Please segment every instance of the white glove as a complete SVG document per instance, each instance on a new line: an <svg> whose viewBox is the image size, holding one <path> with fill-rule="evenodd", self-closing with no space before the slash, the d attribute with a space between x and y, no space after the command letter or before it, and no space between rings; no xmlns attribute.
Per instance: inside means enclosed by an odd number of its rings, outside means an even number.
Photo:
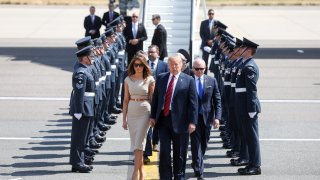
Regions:
<svg viewBox="0 0 320 180"><path fill-rule="evenodd" d="M77 118L79 121L82 116L82 113L76 113L74 114L75 118Z"/></svg>
<svg viewBox="0 0 320 180"><path fill-rule="evenodd" d="M209 46L205 46L203 49L207 52L210 53L211 52L211 48Z"/></svg>
<svg viewBox="0 0 320 180"><path fill-rule="evenodd" d="M248 113L251 119L252 118L256 115L256 112L250 112Z"/></svg>

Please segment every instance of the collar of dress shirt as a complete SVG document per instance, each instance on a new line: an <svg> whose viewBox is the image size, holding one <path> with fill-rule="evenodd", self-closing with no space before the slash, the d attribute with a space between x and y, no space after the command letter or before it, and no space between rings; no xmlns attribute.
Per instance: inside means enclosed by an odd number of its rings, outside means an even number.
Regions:
<svg viewBox="0 0 320 180"><path fill-rule="evenodd" d="M151 63L153 62L154 64L154 68L156 68L158 63L158 57L156 60L152 61L151 60L149 60L149 65L151 69Z"/></svg>
<svg viewBox="0 0 320 180"><path fill-rule="evenodd" d="M179 77L181 73L180 71L178 74L174 75L175 76L175 80L177 80ZM170 81L173 75L174 74L170 73L169 80Z"/></svg>

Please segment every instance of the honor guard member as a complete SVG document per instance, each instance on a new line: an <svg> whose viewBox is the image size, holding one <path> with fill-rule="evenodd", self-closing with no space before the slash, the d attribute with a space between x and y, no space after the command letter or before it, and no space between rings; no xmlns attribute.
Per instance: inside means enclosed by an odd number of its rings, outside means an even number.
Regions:
<svg viewBox="0 0 320 180"><path fill-rule="evenodd" d="M110 129L112 127L105 124L104 123L104 119L103 119L101 114L102 110L102 106L103 100L105 96L105 88L106 70L104 64L103 62L102 64L102 55L101 50L102 46L102 42L100 38L96 38L98 39L94 39L95 50L96 58L94 64L95 66L98 70L100 72L99 85L100 94L99 101L96 113L96 122L97 124L95 128L97 129L94 132L94 136L97 142L104 142L105 140L106 139L100 136L100 131L106 131Z"/></svg>
<svg viewBox="0 0 320 180"><path fill-rule="evenodd" d="M122 111L122 110L116 107L117 97L115 97L116 87L116 80L118 75L117 64L118 63L117 56L117 49L115 44L116 42L116 34L113 29L113 28L114 27L110 28L105 32L105 36L106 36L110 44L108 55L110 56L111 70L111 87L112 87L110 99L109 104L109 112L116 114L120 114Z"/></svg>
<svg viewBox="0 0 320 180"><path fill-rule="evenodd" d="M96 116L97 108L99 104L99 100L101 95L100 85L99 80L101 76L100 69L97 69L97 66L95 62L96 58L96 55L94 54L93 58L91 68L91 73L94 79L95 83L95 89L94 108L94 112L95 112L93 120L91 124L90 125L90 131L88 137L88 142L87 149L97 149L101 148L102 144L97 142L95 139L94 135L94 131L95 133L97 128ZM95 53L95 49L94 46L92 49L93 53ZM92 39L91 41L92 45L94 44Z"/></svg>
<svg viewBox="0 0 320 180"><path fill-rule="evenodd" d="M92 133L93 129L93 125L94 117L92 118L90 118L90 122L89 126L88 135L85 137L87 137L85 151L85 160L86 164L91 164L94 156L99 151L91 149L89 146L89 139ZM87 37L80 39L75 43L77 46L78 50L80 50L90 45L93 45L93 43L90 36L87 36ZM79 63L76 62L74 66L74 69L78 68ZM92 71L91 64L88 69L88 70L92 75ZM93 46L92 47L93 49Z"/></svg>
<svg viewBox="0 0 320 180"><path fill-rule="evenodd" d="M232 62L233 61L228 68L231 68L227 71L229 72L230 70L230 81L229 79L230 85L230 94L228 99L229 109L229 118L231 126L233 129L233 146L231 150L226 153L227 157L235 158L240 156L240 142L241 144L240 136L240 132L239 123L237 123L237 118L235 110L235 90L236 74L238 66L242 63L242 59L240 55L241 51L242 40L236 38L236 42L232 55L231 54L229 58Z"/></svg>
<svg viewBox="0 0 320 180"><path fill-rule="evenodd" d="M230 105L229 101L231 90L231 81L230 83L231 75L231 69L234 64L236 60L235 56L232 55L234 54L235 42L232 40L230 40L229 39L227 49L228 47L228 54L226 54L228 63L225 63L224 80L224 102L227 113L227 117L228 121L227 122L228 126L228 131L230 134L230 143L224 146L228 146L232 149L234 146L235 141L234 134L234 124L231 120L230 117L230 113L229 108L230 110Z"/></svg>
<svg viewBox="0 0 320 180"><path fill-rule="evenodd" d="M243 37L243 45L244 47L242 52L243 62L238 72L237 76L235 92L236 92L236 104L235 108L240 119L245 136L248 148L249 160L248 165L244 168L239 168L238 171L240 175L257 175L261 174L261 167L260 147L259 140L258 119L258 115L261 111L260 104L257 94L257 82L259 78L259 70L253 58L257 50L258 44L255 43Z"/></svg>
<svg viewBox="0 0 320 180"><path fill-rule="evenodd" d="M218 33L219 29L226 30L227 28L227 26L220 21L217 21L214 26L214 32L215 36L213 40L213 43L212 47L206 46L204 48L205 51L211 54L211 60L209 69L212 73L213 72L214 64L215 54L218 48L219 43L221 36L222 35Z"/></svg>
<svg viewBox="0 0 320 180"><path fill-rule="evenodd" d="M117 66L118 76L116 84L115 97L119 97L121 83L122 83L124 71L125 71L125 60L126 56L125 55L125 51L126 43L125 38L123 34L123 25L121 19L121 17L117 18L117 19L110 23L110 27L111 26L115 27L117 38L116 44L118 51L118 61ZM118 102L117 100L117 104L116 104L118 108L121 108L121 104L119 100ZM118 98L116 99L118 100Z"/></svg>
<svg viewBox="0 0 320 180"><path fill-rule="evenodd" d="M102 114L103 119L106 124L112 125L116 123L115 119L110 116L112 114L109 114L109 110L108 110L112 87L111 86L111 69L110 56L108 56L109 46L109 42L106 37L105 34L102 34L100 38L101 38L103 46L103 47L101 50L103 54L101 59L106 69L105 76L106 74L105 87L105 100L103 101Z"/></svg>
<svg viewBox="0 0 320 180"><path fill-rule="evenodd" d="M84 153L89 127L90 120L94 115L94 99L95 95L94 90L94 80L91 74L89 69L94 57L92 50L92 46L88 46L76 52L77 57L80 59L76 67L72 76L72 80L73 92L71 99L70 114L73 118L72 123L71 139L70 158L70 163L72 166L72 172L77 172L86 173L92 171L92 166L85 165Z"/></svg>

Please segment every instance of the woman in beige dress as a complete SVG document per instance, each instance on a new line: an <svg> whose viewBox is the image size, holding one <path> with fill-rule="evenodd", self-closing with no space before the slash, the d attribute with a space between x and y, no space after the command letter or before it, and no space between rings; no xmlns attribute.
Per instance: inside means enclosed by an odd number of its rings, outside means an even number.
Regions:
<svg viewBox="0 0 320 180"><path fill-rule="evenodd" d="M132 179L135 180L139 179L141 180L145 178L143 167L143 152L146 141L146 137L149 126L149 118L151 110L151 98L154 91L155 81L148 66L146 61L144 57L135 56L129 65L128 70L128 76L124 82L124 89L123 114L123 123L122 127L126 130L129 129L130 138L131 142L131 149L134 153L134 170L132 175Z"/></svg>

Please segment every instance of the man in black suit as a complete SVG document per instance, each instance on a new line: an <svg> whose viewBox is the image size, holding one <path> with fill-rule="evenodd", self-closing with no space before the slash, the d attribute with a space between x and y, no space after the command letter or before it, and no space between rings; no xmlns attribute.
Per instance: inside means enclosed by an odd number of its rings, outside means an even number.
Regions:
<svg viewBox="0 0 320 180"><path fill-rule="evenodd" d="M201 45L202 55L203 53L202 57L206 64L206 67L208 67L208 63L209 53L204 50L203 48L206 46L207 46L211 47L213 43L214 33L214 26L215 22L214 17L214 12L213 8L208 10L208 14L209 18L208 19L201 22L200 29L200 36L202 41ZM207 74L207 70L206 68L205 74Z"/></svg>
<svg viewBox="0 0 320 180"><path fill-rule="evenodd" d="M92 6L90 8L90 15L86 16L84 20L84 27L86 31L85 34L85 36L91 36L92 39L100 37L100 30L102 22L100 17L95 15L95 8L96 7Z"/></svg>
<svg viewBox="0 0 320 180"><path fill-rule="evenodd" d="M148 61L147 61L153 75L154 79L156 79L158 75L162 73L169 72L168 66L163 60L159 59L159 48L155 45L150 45L148 48ZM154 129L150 128L149 129L146 140L146 144L144 154L144 163L147 164L151 161L150 160L148 157L148 156L152 156L152 150L155 151L159 151L159 145L158 147L159 139L158 128L156 127L152 128Z"/></svg>
<svg viewBox="0 0 320 180"><path fill-rule="evenodd" d="M138 23L138 13L136 12L134 12L132 16L132 23L128 24L127 25L123 33L126 39L126 49L128 56L128 65L129 65L133 57L137 51L142 50L143 50L143 41L147 40L147 33L145 28L143 24L142 23Z"/></svg>
<svg viewBox="0 0 320 180"><path fill-rule="evenodd" d="M152 15L152 22L156 27L154 31L153 37L151 43L151 44L156 45L157 45L159 49L159 52L160 58L158 59L162 60L166 57L168 56L167 51L167 34L166 30L162 24L160 24L160 15L156 14L154 15Z"/></svg>
<svg viewBox="0 0 320 180"><path fill-rule="evenodd" d="M114 3L111 3L110 1L108 8L109 6L109 11L108 11L103 14L102 23L106 28L106 30L109 26L108 24L118 17L119 17L119 13L118 13L114 11L115 7Z"/></svg>
<svg viewBox="0 0 320 180"><path fill-rule="evenodd" d="M182 62L181 56L177 54L168 58L168 65L170 72L160 74L157 78L154 93L152 100L150 120L150 124L152 127L156 125L159 129L160 144L160 156L159 167L160 179L172 179L173 175L176 180L185 179L186 160L189 138L189 134L194 133L198 119L198 99L195 87L195 83L192 77L181 72ZM173 153L173 171L172 173L171 156L171 143L172 141Z"/></svg>
<svg viewBox="0 0 320 180"><path fill-rule="evenodd" d="M219 121L221 118L221 98L217 82L215 78L203 74L206 66L204 60L197 58L193 64L194 80L197 88L198 96L198 123L196 126L196 131L190 135L191 140L192 162L191 166L194 170L195 176L199 179L203 179L204 163L203 158L205 154L210 136L211 129L213 124L215 129L219 127Z"/></svg>

